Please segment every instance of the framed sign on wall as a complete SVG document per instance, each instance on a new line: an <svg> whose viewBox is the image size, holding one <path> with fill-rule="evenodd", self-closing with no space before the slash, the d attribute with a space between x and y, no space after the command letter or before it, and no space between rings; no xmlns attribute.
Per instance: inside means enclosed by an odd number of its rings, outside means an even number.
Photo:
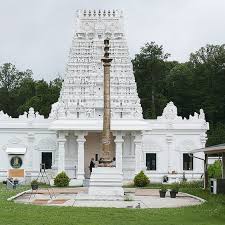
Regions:
<svg viewBox="0 0 225 225"><path fill-rule="evenodd" d="M22 159L20 158L22 157L17 156L13 156L10 161L10 163L11 167L15 169L20 168L21 168L21 167L23 163Z"/></svg>

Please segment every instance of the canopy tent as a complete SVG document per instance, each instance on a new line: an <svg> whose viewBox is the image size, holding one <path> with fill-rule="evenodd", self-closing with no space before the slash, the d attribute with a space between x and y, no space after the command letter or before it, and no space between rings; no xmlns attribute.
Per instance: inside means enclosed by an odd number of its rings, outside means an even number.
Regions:
<svg viewBox="0 0 225 225"><path fill-rule="evenodd" d="M222 157L222 179L225 179L225 143L222 144L211 146L204 148L198 149L191 151L191 153L204 152L205 156L204 163L205 167L204 172L204 187L207 188L208 186L208 173L207 169L208 165L208 156L213 155L217 155Z"/></svg>

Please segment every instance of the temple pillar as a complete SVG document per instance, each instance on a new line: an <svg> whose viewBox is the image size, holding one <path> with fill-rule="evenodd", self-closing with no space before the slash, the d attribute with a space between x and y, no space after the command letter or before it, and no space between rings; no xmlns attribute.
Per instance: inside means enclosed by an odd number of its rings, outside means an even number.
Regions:
<svg viewBox="0 0 225 225"><path fill-rule="evenodd" d="M167 153L168 159L168 170L169 172L176 171L174 170L178 168L173 168L175 167L172 167L176 165L173 165L173 161L172 161L174 156L173 153L172 149L173 141L173 136L170 134L166 136L166 138L168 149Z"/></svg>
<svg viewBox="0 0 225 225"><path fill-rule="evenodd" d="M34 140L35 138L33 133L28 133L28 137L27 135L28 141L28 145L26 157L26 161L28 169L30 172L35 169L33 166L34 165L35 165L34 159L35 161L36 159L34 155Z"/></svg>
<svg viewBox="0 0 225 225"><path fill-rule="evenodd" d="M66 133L63 131L59 131L58 136L57 143L58 141L58 161L57 159L58 163L58 170L57 172L59 173L63 171L65 171L65 149L66 137L65 139Z"/></svg>
<svg viewBox="0 0 225 225"><path fill-rule="evenodd" d="M84 133L80 133L77 137L78 154L78 163L77 174L77 178L78 180L82 180L83 182L84 178L84 173L85 175L84 166L84 144L86 140L84 137L85 136Z"/></svg>
<svg viewBox="0 0 225 225"><path fill-rule="evenodd" d="M124 140L122 136L122 134L117 132L116 135L116 137L114 141L115 143L116 160L116 168L119 169L122 173L122 163L123 157L122 159L123 153L123 146Z"/></svg>
<svg viewBox="0 0 225 225"><path fill-rule="evenodd" d="M135 155L135 174L138 174L143 168L142 161L143 161L142 157L143 159L142 154L142 135L140 134L136 134L135 137L134 141Z"/></svg>

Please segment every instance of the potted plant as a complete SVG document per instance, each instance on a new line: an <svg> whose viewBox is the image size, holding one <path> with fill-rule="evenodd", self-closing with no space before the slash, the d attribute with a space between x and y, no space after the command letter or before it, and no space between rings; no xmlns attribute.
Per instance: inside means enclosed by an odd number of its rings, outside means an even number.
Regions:
<svg viewBox="0 0 225 225"><path fill-rule="evenodd" d="M165 198L166 193L167 191L167 187L166 189L165 185L162 185L159 191L160 195L160 198Z"/></svg>
<svg viewBox="0 0 225 225"><path fill-rule="evenodd" d="M38 185L39 185L38 181L36 179L31 182L31 186L32 190L37 190L38 189Z"/></svg>
<svg viewBox="0 0 225 225"><path fill-rule="evenodd" d="M171 187L170 193L170 197L172 198L176 198L176 194L178 193L179 189L179 185L176 183L174 183Z"/></svg>

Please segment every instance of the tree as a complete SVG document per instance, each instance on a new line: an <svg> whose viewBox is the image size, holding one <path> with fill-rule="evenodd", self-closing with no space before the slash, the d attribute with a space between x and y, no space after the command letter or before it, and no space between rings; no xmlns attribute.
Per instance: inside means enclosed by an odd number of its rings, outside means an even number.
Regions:
<svg viewBox="0 0 225 225"><path fill-rule="evenodd" d="M0 68L0 87L4 88L8 91L9 91L13 90L19 86L21 82L25 79L31 78L32 74L32 72L31 70L27 70L24 72L18 71L15 66L10 63L4 63Z"/></svg>
<svg viewBox="0 0 225 225"><path fill-rule="evenodd" d="M165 94L165 79L168 72L168 68L166 62L170 54L163 52L163 46L159 46L154 42L145 44L141 49L140 53L135 55L135 57L133 61L134 73L137 85L138 92L141 102L143 110L144 118L154 118L161 112L167 101Z"/></svg>
<svg viewBox="0 0 225 225"><path fill-rule="evenodd" d="M216 160L214 163L208 166L208 176L209 178L213 178L220 179L222 176L222 162L220 160Z"/></svg>
<svg viewBox="0 0 225 225"><path fill-rule="evenodd" d="M225 110L225 90L224 86L225 80L225 45L207 45L201 48L197 52L190 54L190 66L192 67L194 76L193 79L193 85L192 87L195 98L194 105L205 109L208 121L215 123L219 121L225 122L225 118L224 114Z"/></svg>
<svg viewBox="0 0 225 225"><path fill-rule="evenodd" d="M194 98L192 86L193 86L193 74L191 69L189 63L180 63L173 67L170 71L166 81L168 94L167 95L168 99L174 102L174 103L178 108L178 112L181 116L186 117L190 116L189 115L191 111L192 113L194 108L193 103L193 98Z"/></svg>
<svg viewBox="0 0 225 225"><path fill-rule="evenodd" d="M211 146L213 145L225 143L225 124L219 122L215 124L210 124L210 130L208 131L208 135L207 146Z"/></svg>
<svg viewBox="0 0 225 225"><path fill-rule="evenodd" d="M23 104L22 104L18 107L18 111L21 115L24 111L28 111L30 107L33 107L35 111L37 111L42 115L43 115L47 118L49 114L51 109L51 105L56 102L57 102L59 96L60 90L60 88L62 84L62 79L58 78L55 79L48 84L47 82L43 80L35 81L33 85L34 85L34 93L30 97L25 100Z"/></svg>

